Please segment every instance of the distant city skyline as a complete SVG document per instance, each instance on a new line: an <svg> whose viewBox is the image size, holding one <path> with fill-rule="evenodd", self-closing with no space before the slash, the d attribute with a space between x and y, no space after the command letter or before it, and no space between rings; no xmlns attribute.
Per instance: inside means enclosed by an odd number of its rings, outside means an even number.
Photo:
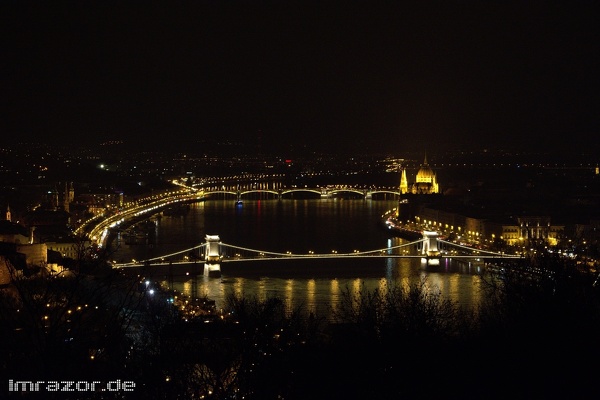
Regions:
<svg viewBox="0 0 600 400"><path fill-rule="evenodd" d="M598 88L598 8L591 2L427 2L417 5L406 2L231 2L155 3L151 6L132 2L60 2L28 4L11 0L0 5L5 18L3 45L7 69L2 79L4 92L2 140L88 145L121 138L155 146L184 147L201 139L235 142L258 149L304 149L333 152L381 152L396 148L415 152L486 148L535 149L550 152L598 152L599 104Z"/></svg>

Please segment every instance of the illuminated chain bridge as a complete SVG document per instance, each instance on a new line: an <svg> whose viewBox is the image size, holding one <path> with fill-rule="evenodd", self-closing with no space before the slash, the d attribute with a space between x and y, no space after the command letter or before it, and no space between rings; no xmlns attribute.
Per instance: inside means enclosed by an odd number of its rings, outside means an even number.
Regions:
<svg viewBox="0 0 600 400"><path fill-rule="evenodd" d="M351 253L315 253L301 254L289 252L284 253L246 248L221 242L218 235L205 235L206 242L191 248L145 260L132 260L131 262L114 264L115 268L141 267L198 263L204 264L204 275L208 276L220 273L220 264L227 262L282 260L364 258L374 257L385 258L420 258L432 265L439 264L439 260L443 257L462 259L487 259L491 258L512 259L519 258L521 256L476 249L440 239L437 232L423 231L423 238L411 242L379 249L364 251L355 250Z"/></svg>

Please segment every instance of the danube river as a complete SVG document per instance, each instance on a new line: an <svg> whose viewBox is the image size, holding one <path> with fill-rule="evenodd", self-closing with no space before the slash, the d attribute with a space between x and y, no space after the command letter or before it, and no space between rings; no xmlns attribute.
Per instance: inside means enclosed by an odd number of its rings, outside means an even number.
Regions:
<svg viewBox="0 0 600 400"><path fill-rule="evenodd" d="M393 247L410 241L394 236L382 226L381 217L387 211L397 206L397 200L332 199L285 199L245 200L243 205L236 205L233 199L208 200L190 205L188 210L179 214L155 218L148 243L126 244L124 240L119 240L113 258L120 262L149 259L191 248L205 242L205 235L218 235L222 243L269 252L308 254L352 253ZM408 285L426 279L428 287L460 305L475 306L480 302L481 270L479 266L442 259L440 267L426 267L419 258L363 258L359 259L331 259L232 261L221 263L221 277L206 277L202 275L203 266L171 266L172 275L158 268L153 275L154 279L188 295L205 296L215 301L217 308L223 308L228 293L257 297L262 300L275 295L282 298L289 312L298 309L329 317L339 304L343 292L356 293L361 289L385 291L390 285ZM153 267L148 266L150 275Z"/></svg>

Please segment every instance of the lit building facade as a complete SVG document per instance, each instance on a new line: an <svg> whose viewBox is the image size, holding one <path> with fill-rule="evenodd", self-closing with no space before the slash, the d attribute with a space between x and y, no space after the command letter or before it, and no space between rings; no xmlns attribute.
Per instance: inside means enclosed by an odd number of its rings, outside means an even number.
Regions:
<svg viewBox="0 0 600 400"><path fill-rule="evenodd" d="M407 193L414 194L434 194L441 193L435 172L430 167L427 161L427 156L425 156L424 161L417 173L415 181L409 184L406 172L406 169L402 169L400 187L400 191L403 195Z"/></svg>
<svg viewBox="0 0 600 400"><path fill-rule="evenodd" d="M493 242L498 239L503 241L510 246L528 246L536 244L555 246L564 234L565 225L552 225L550 216L527 216L517 217L515 221L502 221L503 217L485 216L469 216L459 213L443 210L433 207L424 206L419 209L418 213L415 217L415 221L427 229L435 230L447 236L452 236L473 243Z"/></svg>

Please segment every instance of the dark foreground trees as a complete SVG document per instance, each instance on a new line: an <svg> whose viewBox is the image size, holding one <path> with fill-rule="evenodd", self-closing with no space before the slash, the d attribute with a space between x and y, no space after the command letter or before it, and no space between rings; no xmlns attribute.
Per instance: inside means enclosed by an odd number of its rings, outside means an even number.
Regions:
<svg viewBox="0 0 600 400"><path fill-rule="evenodd" d="M518 268L507 268L486 280L484 303L477 316L478 328L473 334L469 349L482 348L479 354L474 352L474 360L483 365L490 366L489 370L495 373L494 383L499 387L498 393L508 395L514 394L525 397L546 398L564 397L575 398L589 398L590 394L599 394L597 365L600 360L600 288L593 284L598 271L582 268L573 260L566 259L555 254L542 253ZM498 361L490 365L490 358Z"/></svg>
<svg viewBox="0 0 600 400"><path fill-rule="evenodd" d="M1 361L3 379L43 379L130 380L136 383L134 391L114 393L75 393L73 398L220 399L388 399L442 396L449 398L585 398L598 393L596 364L600 361L600 292L593 284L595 277L556 257L546 256L533 259L519 267L491 269L481 290L482 304L477 310L464 310L445 298L426 280L411 286L390 282L385 290L345 289L341 302L327 321L302 309L289 310L283 299L229 295L223 314L205 312L195 315L185 314L171 304L168 292L150 294L137 275L130 278L102 269L60 278L47 276L16 281L13 294L2 296ZM39 393L22 393L14 398L41 398Z"/></svg>
<svg viewBox="0 0 600 400"><path fill-rule="evenodd" d="M0 289L0 360L3 395L16 395L12 393L6 393L8 380L41 382L74 381L109 381L118 377L123 380L132 375L131 367L135 360L131 357L134 342L132 333L138 316L144 305L145 288L135 280L125 277L121 273L91 259L80 259L75 269L56 273L41 270L27 276L12 268L12 283ZM45 396L42 398L64 398L66 393L52 393L41 390L45 393L28 393L29 396ZM78 398L92 398L93 394L78 393Z"/></svg>

